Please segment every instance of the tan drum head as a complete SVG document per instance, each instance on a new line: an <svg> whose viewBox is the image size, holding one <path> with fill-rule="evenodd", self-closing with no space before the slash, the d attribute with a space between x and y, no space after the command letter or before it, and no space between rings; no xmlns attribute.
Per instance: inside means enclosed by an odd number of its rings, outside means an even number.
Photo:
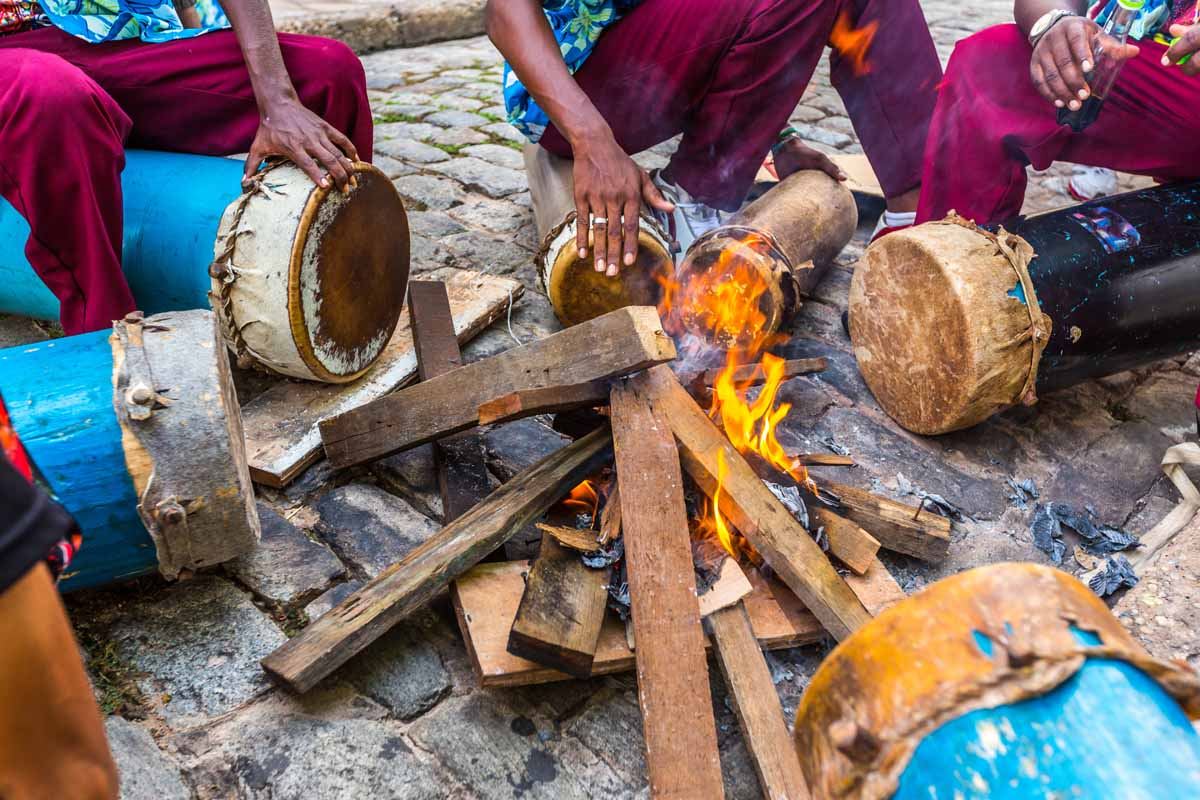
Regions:
<svg viewBox="0 0 1200 800"><path fill-rule="evenodd" d="M550 254L554 259L547 288L550 300L557 316L564 326L575 325L616 309L629 306L656 306L663 292L657 278L670 278L674 269L673 260L661 241L643 228L639 235L639 249L633 266L622 267L620 277L610 277L595 271L591 251L588 258L580 259L573 239L563 245L557 254Z"/></svg>
<svg viewBox="0 0 1200 800"><path fill-rule="evenodd" d="M359 185L347 196L334 189L315 188L307 201L294 242L289 273L289 319L294 340L302 359L318 379L331 382L344 382L360 376L377 358L392 336L401 314L410 268L410 233L403 203L391 181L380 170L361 162L354 168Z"/></svg>

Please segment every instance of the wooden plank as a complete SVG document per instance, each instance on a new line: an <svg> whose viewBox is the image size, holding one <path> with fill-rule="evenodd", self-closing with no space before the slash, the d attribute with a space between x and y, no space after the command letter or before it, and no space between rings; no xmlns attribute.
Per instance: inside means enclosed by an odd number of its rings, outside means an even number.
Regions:
<svg viewBox="0 0 1200 800"><path fill-rule="evenodd" d="M530 569L527 584L508 641L508 652L581 678L589 678L605 614L611 569L590 569L581 562L579 552L562 546L553 536L543 536L539 554Z"/></svg>
<svg viewBox="0 0 1200 800"><path fill-rule="evenodd" d="M277 488L285 486L322 455L320 435L317 426L321 420L366 404L413 380L417 374L417 365L410 324L405 314L379 359L368 373L353 383L337 385L283 379L242 407L242 418L251 477L258 483ZM438 273L445 275L456 334L460 342L468 341L501 316L512 298L518 298L524 290L518 281L463 270L446 270Z"/></svg>
<svg viewBox="0 0 1200 800"><path fill-rule="evenodd" d="M630 386L667 421L679 442L684 467L705 492L711 494L715 491L720 459L724 460L727 472L723 486L721 510L838 641L843 639L870 619L870 615L807 532L762 482L749 465L679 383L669 368L654 367L630 380Z"/></svg>
<svg viewBox="0 0 1200 800"><path fill-rule="evenodd" d="M827 367L827 360L821 357L804 359L789 359L784 362L783 380L787 380L802 375L825 371ZM755 385L763 383L766 377L760 364L747 364L735 368L733 379L737 385ZM714 368L701 373L699 380L700 384L707 387L713 387L725 368Z"/></svg>
<svg viewBox="0 0 1200 800"><path fill-rule="evenodd" d="M480 405L478 410L479 424L485 425L501 423L539 414L555 413L607 404L610 388L609 381L589 381L589 382L516 391L488 401Z"/></svg>
<svg viewBox="0 0 1200 800"><path fill-rule="evenodd" d="M951 521L927 510L875 495L867 491L835 482L821 481L820 486L838 497L842 504L841 513L871 533L880 543L883 548L928 561L941 561L947 556L950 541Z"/></svg>
<svg viewBox="0 0 1200 800"><path fill-rule="evenodd" d="M426 381L462 366L463 360L455 332L452 312L446 285L440 281L410 281L408 288L409 298L409 314L420 379ZM434 461L443 510L442 523L446 524L460 517L480 502L490 493L491 487L485 460L482 438L472 432L449 437L434 443Z"/></svg>
<svg viewBox="0 0 1200 800"><path fill-rule="evenodd" d="M566 680L573 676L507 653L508 636L526 585L523 576L529 569L528 561L480 564L452 583L451 593L462 634L470 655L473 667L482 687L499 687L529 685ZM828 636L820 624L787 587L776 578L765 579L757 570L751 569L745 572L753 591L743 599L760 647L771 650L786 649L820 642ZM635 668L634 653L627 644L624 624L613 614L607 614L602 627L591 674L595 676L627 672ZM872 614L876 614L905 596L881 562L876 561L865 576L847 576L847 583Z"/></svg>
<svg viewBox="0 0 1200 800"><path fill-rule="evenodd" d="M478 425L480 405L488 400L520 390L606 379L628 374L675 358L674 344L662 328L655 308L627 306L527 345L521 346L379 399L354 410L323 421L319 426L327 457L335 467L345 467L387 455Z"/></svg>
<svg viewBox="0 0 1200 800"><path fill-rule="evenodd" d="M621 480L620 501L632 616L637 636L636 662L651 798L678 800L724 797L690 542L678 453L665 419L622 382L612 390L611 407L616 468Z"/></svg>
<svg viewBox="0 0 1200 800"><path fill-rule="evenodd" d="M808 509L811 523L816 526L823 526L830 545L830 553L856 574L862 575L871 567L881 546L879 541L851 520L840 516L829 509L815 502L809 502Z"/></svg>
<svg viewBox="0 0 1200 800"><path fill-rule="evenodd" d="M621 536L621 511L619 495L619 486L618 479L614 477L605 506L601 513L600 529L598 539L601 547Z"/></svg>
<svg viewBox="0 0 1200 800"><path fill-rule="evenodd" d="M557 451L512 478L479 505L449 525L366 584L263 660L262 665L272 677L295 691L304 692L426 602L451 581L541 515L569 489L604 464L610 456L611 432L602 429Z"/></svg>
<svg viewBox="0 0 1200 800"><path fill-rule="evenodd" d="M722 561L719 576L706 591L699 595L698 601L701 617L705 618L717 611L740 603L742 599L753 592L753 587L744 572L734 559L728 557Z"/></svg>
<svg viewBox="0 0 1200 800"><path fill-rule="evenodd" d="M535 527L544 534L557 540L560 545L576 552L591 552L599 549L598 534L596 530L585 529L541 523L537 523Z"/></svg>
<svg viewBox="0 0 1200 800"><path fill-rule="evenodd" d="M742 734L742 738L751 756L765 798L785 798L789 800L804 800L810 797L771 674L755 636L745 605L741 602L708 615L705 623L715 644L717 656Z"/></svg>
<svg viewBox="0 0 1200 800"><path fill-rule="evenodd" d="M847 467L854 466L855 462L852 457L835 454L825 453L802 453L790 455L794 462L806 466L832 466Z"/></svg>

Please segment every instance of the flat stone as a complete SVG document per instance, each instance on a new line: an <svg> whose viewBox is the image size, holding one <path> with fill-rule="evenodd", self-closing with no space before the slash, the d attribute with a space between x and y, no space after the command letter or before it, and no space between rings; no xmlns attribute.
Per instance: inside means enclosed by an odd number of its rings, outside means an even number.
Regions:
<svg viewBox="0 0 1200 800"><path fill-rule="evenodd" d="M491 144L481 144L463 148L463 152L470 156L476 157L495 165L515 170L523 170L524 162L521 152L513 148L501 145Z"/></svg>
<svg viewBox="0 0 1200 800"><path fill-rule="evenodd" d="M455 266L465 269L477 270L497 275L507 275L526 267L533 268L534 254L511 241L513 237L499 238L477 231L467 231L444 238L441 243L455 254Z"/></svg>
<svg viewBox="0 0 1200 800"><path fill-rule="evenodd" d="M485 105L484 101L475 98L462 95L445 93L437 96L436 101L442 110L453 110L470 112L477 111ZM478 78L477 72L472 78Z"/></svg>
<svg viewBox="0 0 1200 800"><path fill-rule="evenodd" d="M470 128L440 128L430 137L430 141L440 145L451 147L480 144L489 140L488 136Z"/></svg>
<svg viewBox="0 0 1200 800"><path fill-rule="evenodd" d="M338 554L369 578L396 562L439 530L440 526L414 509L405 501L369 484L353 483L334 490L318 500L314 506L321 519L317 529Z"/></svg>
<svg viewBox="0 0 1200 800"><path fill-rule="evenodd" d="M1200 668L1200 631L1195 624L1196 610L1200 605L1200 516L1176 535L1150 563L1139 570L1141 581L1122 596L1112 610L1155 657L1169 660L1176 659L1184 661L1194 668Z"/></svg>
<svg viewBox="0 0 1200 800"><path fill-rule="evenodd" d="M466 230L460 223L442 211L416 211L408 214L410 230L413 234L435 238L440 238L460 233Z"/></svg>
<svg viewBox="0 0 1200 800"><path fill-rule="evenodd" d="M494 198L499 198L527 189L527 184L524 173L516 170L494 165L476 158L454 158L450 162L434 165L430 168L436 171L460 181L466 188L477 191Z"/></svg>
<svg viewBox="0 0 1200 800"><path fill-rule="evenodd" d="M348 663L339 676L388 709L399 719L410 720L430 710L450 692L451 680L431 639L429 631L442 623L432 614L425 612L404 620Z"/></svg>
<svg viewBox="0 0 1200 800"><path fill-rule="evenodd" d="M451 157L441 149L410 139L397 138L382 141L374 145L377 151L407 162L421 164L428 164L446 160Z"/></svg>
<svg viewBox="0 0 1200 800"><path fill-rule="evenodd" d="M326 547L309 539L298 529L268 506L259 502L258 513L262 528L262 538L257 549L226 564L226 569L257 595L271 601L286 605L308 596L314 596L344 572L344 567Z"/></svg>
<svg viewBox="0 0 1200 800"><path fill-rule="evenodd" d="M389 491L402 497L427 517L441 520L443 513L442 501L438 484L432 443L392 455L374 462L372 469Z"/></svg>
<svg viewBox="0 0 1200 800"><path fill-rule="evenodd" d="M304 610L309 620L314 621L342 602L347 597L364 585L364 581L354 579L335 585L319 596L307 605Z"/></svg>
<svg viewBox="0 0 1200 800"><path fill-rule="evenodd" d="M148 730L141 726L117 716L110 716L105 721L105 733L118 771L120 792L120 800L190 800L192 793L184 782L180 768L167 754L160 750Z"/></svg>
<svg viewBox="0 0 1200 800"><path fill-rule="evenodd" d="M1174 371L1153 376L1142 383L1120 402L1121 410L1130 417L1144 420L1153 425L1166 437L1177 443L1195 438L1197 429L1195 401L1197 378L1184 372Z"/></svg>
<svg viewBox="0 0 1200 800"><path fill-rule="evenodd" d="M585 708L564 727L564 736L577 739L589 750L601 759L631 786L638 786L646 782L645 746L643 736L641 714L635 692L607 689L599 692L590 699Z"/></svg>
<svg viewBox="0 0 1200 800"><path fill-rule="evenodd" d="M814 107L799 105L792 113L790 120L792 124L798 123L809 123L816 122L825 118L826 116L825 112Z"/></svg>
<svg viewBox="0 0 1200 800"><path fill-rule="evenodd" d="M445 210L460 204L465 196L461 187L454 181L429 175L410 175L394 181L399 193L405 198L427 209Z"/></svg>
<svg viewBox="0 0 1200 800"><path fill-rule="evenodd" d="M497 122L478 127L479 129L498 139L509 141L523 145L526 140L524 136L517 128L506 122Z"/></svg>
<svg viewBox="0 0 1200 800"><path fill-rule="evenodd" d="M379 149L380 140L389 139L406 139L416 141L428 141L438 130L436 126L422 122L392 122L375 125L374 130L376 141L375 149Z"/></svg>
<svg viewBox="0 0 1200 800"><path fill-rule="evenodd" d="M448 110L443 110L428 116L425 121L443 127L465 127L469 128L482 126L488 124L490 120L468 111Z"/></svg>
<svg viewBox="0 0 1200 800"><path fill-rule="evenodd" d="M852 144L854 140L846 134L804 123L794 125L802 139L820 143L839 148Z"/></svg>
<svg viewBox="0 0 1200 800"><path fill-rule="evenodd" d="M384 710L343 685L316 689L298 698L279 692L216 725L177 738L179 749L193 757L189 773L202 798L235 797L251 800L277 800L281 798L391 798L398 800L428 800L458 796L412 748L398 722L384 718Z"/></svg>
<svg viewBox="0 0 1200 800"><path fill-rule="evenodd" d="M122 606L108 632L120 656L141 673L138 683L141 690L157 707L158 713L175 728L202 722L208 717L234 709L270 686L258 662L286 640L284 634L232 582L206 575L171 586Z"/></svg>
<svg viewBox="0 0 1200 800"><path fill-rule="evenodd" d="M372 163L383 172L388 178L393 180L397 178L415 173L417 169L388 155L377 152L374 155Z"/></svg>
<svg viewBox="0 0 1200 800"><path fill-rule="evenodd" d="M438 110L436 106L420 104L389 103L384 105L376 106L374 110L376 123L383 124L398 122L417 122L426 116Z"/></svg>
<svg viewBox="0 0 1200 800"><path fill-rule="evenodd" d="M449 211L449 215L465 224L501 233L510 233L527 226L532 227L533 217L530 209L507 200L495 200L479 195L473 195L462 204Z"/></svg>
<svg viewBox="0 0 1200 800"><path fill-rule="evenodd" d="M490 469L502 480L507 481L519 472L537 463L568 444L572 441L536 419L527 418L491 428L484 435L485 448Z"/></svg>
<svg viewBox="0 0 1200 800"><path fill-rule="evenodd" d="M58 326L47 323L40 323L28 318L0 314L0 348L22 345L45 340L50 337L42 326L51 327L57 329L57 336L62 334Z"/></svg>

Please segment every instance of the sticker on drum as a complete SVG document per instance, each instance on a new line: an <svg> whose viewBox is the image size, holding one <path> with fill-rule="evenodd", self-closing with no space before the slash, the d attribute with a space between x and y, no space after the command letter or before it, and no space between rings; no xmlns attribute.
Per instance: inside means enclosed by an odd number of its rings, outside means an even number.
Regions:
<svg viewBox="0 0 1200 800"><path fill-rule="evenodd" d="M1141 236L1137 228L1120 214L1104 206L1086 207L1074 212L1070 216L1096 238L1107 252L1111 254L1124 251L1139 245L1141 241Z"/></svg>

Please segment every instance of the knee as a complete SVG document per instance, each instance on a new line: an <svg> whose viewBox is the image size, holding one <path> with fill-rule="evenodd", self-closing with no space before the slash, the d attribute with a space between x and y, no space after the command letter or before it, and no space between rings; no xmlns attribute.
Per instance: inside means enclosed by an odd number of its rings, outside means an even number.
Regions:
<svg viewBox="0 0 1200 800"><path fill-rule="evenodd" d="M47 135L52 131L86 131L89 136L97 135L97 127L108 130L120 141L129 133L130 120L111 97L81 70L58 56L32 50L17 50L17 60L9 82L15 102L14 112L37 125L37 120L45 120L45 125L39 126L39 135Z"/></svg>
<svg viewBox="0 0 1200 800"><path fill-rule="evenodd" d="M946 69L946 79L957 78L967 75L985 73L1001 65L1011 64L1015 59L1027 66L1030 55L1029 44L1016 24L1005 24L987 28L957 42Z"/></svg>

